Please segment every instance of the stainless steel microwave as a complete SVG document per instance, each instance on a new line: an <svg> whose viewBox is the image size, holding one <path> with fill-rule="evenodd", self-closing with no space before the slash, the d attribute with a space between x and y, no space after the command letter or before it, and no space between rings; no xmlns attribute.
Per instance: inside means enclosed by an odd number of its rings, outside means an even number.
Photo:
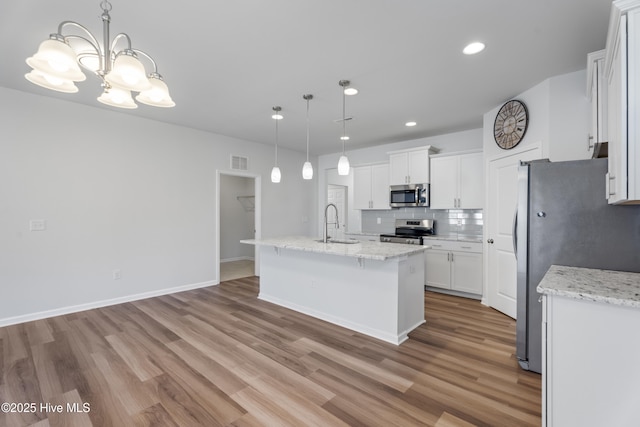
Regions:
<svg viewBox="0 0 640 427"><path fill-rule="evenodd" d="M421 184L399 185L390 186L390 207L425 207L429 206L429 184Z"/></svg>

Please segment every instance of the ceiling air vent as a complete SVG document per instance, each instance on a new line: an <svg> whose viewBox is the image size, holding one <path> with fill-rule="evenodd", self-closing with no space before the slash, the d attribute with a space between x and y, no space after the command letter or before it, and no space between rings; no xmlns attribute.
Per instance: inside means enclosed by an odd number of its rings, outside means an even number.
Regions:
<svg viewBox="0 0 640 427"><path fill-rule="evenodd" d="M231 158L231 169L236 170L240 170L247 171L248 169L248 158L246 157L232 155Z"/></svg>

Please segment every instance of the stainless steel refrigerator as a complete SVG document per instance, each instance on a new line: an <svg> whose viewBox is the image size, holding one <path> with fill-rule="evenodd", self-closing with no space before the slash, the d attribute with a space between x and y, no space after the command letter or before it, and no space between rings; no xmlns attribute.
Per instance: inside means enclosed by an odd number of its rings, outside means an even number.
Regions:
<svg viewBox="0 0 640 427"><path fill-rule="evenodd" d="M517 262L517 290L516 355L522 368L541 373L542 357L542 306L536 288L551 264L600 269L640 272L640 205L608 206L605 196L605 175L607 171L607 158L596 159L564 162L550 162L546 160L522 163L518 172L518 205L516 214L514 240Z"/></svg>

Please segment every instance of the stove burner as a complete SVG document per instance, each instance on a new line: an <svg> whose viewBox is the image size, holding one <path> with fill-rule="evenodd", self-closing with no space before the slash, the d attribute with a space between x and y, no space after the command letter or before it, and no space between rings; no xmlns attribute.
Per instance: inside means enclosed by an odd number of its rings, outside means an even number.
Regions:
<svg viewBox="0 0 640 427"><path fill-rule="evenodd" d="M396 225L395 234L383 234L379 237L381 242L400 243L408 244L423 245L423 236L434 234L434 220L418 220L396 219L395 224Z"/></svg>

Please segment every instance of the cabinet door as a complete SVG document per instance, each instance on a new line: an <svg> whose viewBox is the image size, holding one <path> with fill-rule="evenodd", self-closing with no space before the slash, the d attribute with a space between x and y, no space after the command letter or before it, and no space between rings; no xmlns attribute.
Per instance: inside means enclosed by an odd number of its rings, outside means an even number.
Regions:
<svg viewBox="0 0 640 427"><path fill-rule="evenodd" d="M419 150L421 151L408 152L408 167L409 183L413 184L426 183L430 183L429 162L429 150Z"/></svg>
<svg viewBox="0 0 640 427"><path fill-rule="evenodd" d="M483 275L482 260L482 254L467 252L451 252L451 289L463 292L478 294L482 294L482 279Z"/></svg>
<svg viewBox="0 0 640 427"><path fill-rule="evenodd" d="M354 193L353 197L354 203L354 209L370 209L371 193L371 189L372 175L370 166L366 166L364 167L358 167L354 168Z"/></svg>
<svg viewBox="0 0 640 427"><path fill-rule="evenodd" d="M609 141L608 146L608 170L606 184L608 203L619 203L627 200L627 109L626 38L626 16L621 16L620 29L617 35L613 50L613 57L608 76L608 117L609 121L608 132Z"/></svg>
<svg viewBox="0 0 640 427"><path fill-rule="evenodd" d="M398 153L389 155L389 185L403 185L408 183L408 168L407 153Z"/></svg>
<svg viewBox="0 0 640 427"><path fill-rule="evenodd" d="M449 289L451 288L450 252L431 249L427 249L425 252L425 284L428 286Z"/></svg>
<svg viewBox="0 0 640 427"><path fill-rule="evenodd" d="M473 209L482 209L484 205L484 176L483 157L482 153L476 153L474 154L464 155L460 156L458 169L459 173L459 185L458 208Z"/></svg>
<svg viewBox="0 0 640 427"><path fill-rule="evenodd" d="M389 165L385 164L381 165L375 165L371 167L371 191L372 209L389 209L390 198L389 183Z"/></svg>
<svg viewBox="0 0 640 427"><path fill-rule="evenodd" d="M455 201L457 197L458 177L458 160L457 156L435 158L431 159L431 165L430 208L435 209L450 209L455 207Z"/></svg>

